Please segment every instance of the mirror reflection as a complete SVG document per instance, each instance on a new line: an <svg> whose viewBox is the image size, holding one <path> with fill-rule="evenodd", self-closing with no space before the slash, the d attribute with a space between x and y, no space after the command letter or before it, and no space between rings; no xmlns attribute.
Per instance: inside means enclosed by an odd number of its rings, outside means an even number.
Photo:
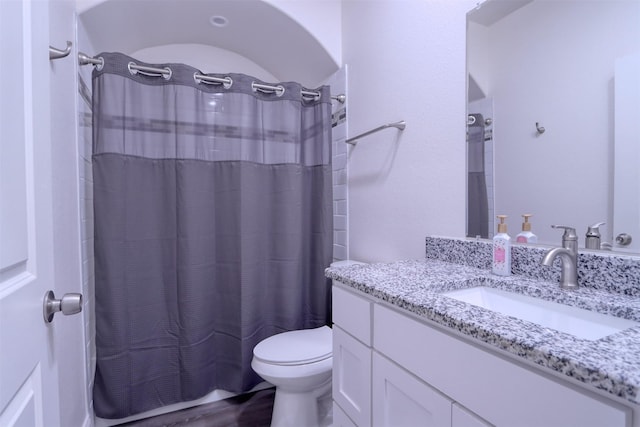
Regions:
<svg viewBox="0 0 640 427"><path fill-rule="evenodd" d="M542 244L559 245L562 233L551 228L552 223L576 228L581 249L585 247L585 239L588 227L604 221L599 228L604 249L640 253L640 188L638 172L638 133L633 123L640 115L640 72L635 72L640 56L640 1L634 0L488 0L467 14L468 127L467 160L467 236L489 238L495 234L497 213L507 215L508 232L513 238L520 232L524 214L531 214L532 231ZM616 243L616 237L624 233L636 238L630 244Z"/></svg>

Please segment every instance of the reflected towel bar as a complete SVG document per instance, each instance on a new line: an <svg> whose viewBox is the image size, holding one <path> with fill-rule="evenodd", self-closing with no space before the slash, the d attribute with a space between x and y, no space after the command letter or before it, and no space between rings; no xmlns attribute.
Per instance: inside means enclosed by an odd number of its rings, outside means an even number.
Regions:
<svg viewBox="0 0 640 427"><path fill-rule="evenodd" d="M352 145L356 145L357 140L363 137L377 132L387 128L393 127L398 129L403 132L406 126L406 122L403 120L398 122L386 124L351 138L347 139L345 142Z"/></svg>

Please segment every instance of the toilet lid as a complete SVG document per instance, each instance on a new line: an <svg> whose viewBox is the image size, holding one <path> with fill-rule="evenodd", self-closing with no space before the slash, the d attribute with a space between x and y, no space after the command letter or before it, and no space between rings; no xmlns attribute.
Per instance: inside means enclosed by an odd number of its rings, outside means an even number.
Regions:
<svg viewBox="0 0 640 427"><path fill-rule="evenodd" d="M260 342L253 350L254 357L266 363L282 365L297 365L311 363L323 360L332 356L332 331L327 325L319 328L291 331L278 334L270 337Z"/></svg>

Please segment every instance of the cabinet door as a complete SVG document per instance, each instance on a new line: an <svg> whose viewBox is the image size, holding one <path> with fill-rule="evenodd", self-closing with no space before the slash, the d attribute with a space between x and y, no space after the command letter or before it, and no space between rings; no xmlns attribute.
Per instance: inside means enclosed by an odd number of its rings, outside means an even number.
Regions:
<svg viewBox="0 0 640 427"><path fill-rule="evenodd" d="M491 427L491 424L483 420L475 414L471 412L465 408L461 406L456 403L452 404L452 420L451 427Z"/></svg>
<svg viewBox="0 0 640 427"><path fill-rule="evenodd" d="M333 399L358 426L365 427L370 425L371 421L371 349L346 333L338 326L334 325L333 332L333 370L332 387Z"/></svg>
<svg viewBox="0 0 640 427"><path fill-rule="evenodd" d="M340 407L334 401L333 406L333 420L332 427L357 427L348 417Z"/></svg>
<svg viewBox="0 0 640 427"><path fill-rule="evenodd" d="M417 426L434 427L451 426L451 401L440 393L379 354L374 351L373 356L373 390L372 394L373 410L373 427L413 427Z"/></svg>

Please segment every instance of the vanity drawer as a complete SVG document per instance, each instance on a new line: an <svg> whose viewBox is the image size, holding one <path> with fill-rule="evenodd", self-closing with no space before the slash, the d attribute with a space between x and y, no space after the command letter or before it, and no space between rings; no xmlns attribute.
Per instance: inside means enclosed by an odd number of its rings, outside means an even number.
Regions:
<svg viewBox="0 0 640 427"><path fill-rule="evenodd" d="M343 288L335 285L334 284L332 296L332 309L333 323L337 325L367 346L371 346L371 334L372 302L368 299Z"/></svg>

